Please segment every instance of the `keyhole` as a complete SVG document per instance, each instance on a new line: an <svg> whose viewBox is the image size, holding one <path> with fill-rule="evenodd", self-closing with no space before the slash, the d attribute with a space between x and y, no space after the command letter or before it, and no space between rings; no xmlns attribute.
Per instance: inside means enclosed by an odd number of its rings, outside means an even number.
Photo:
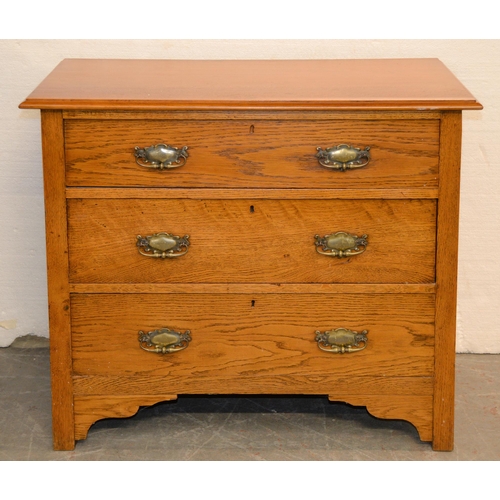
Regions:
<svg viewBox="0 0 500 500"><path fill-rule="evenodd" d="M254 213L255 210L253 205L251 205L250 208L250 213Z"/></svg>
<svg viewBox="0 0 500 500"><path fill-rule="evenodd" d="M255 305L255 300L251 300L251 307L254 307Z"/></svg>
<svg viewBox="0 0 500 500"><path fill-rule="evenodd" d="M254 125L250 125L250 134L253 134L254 132Z"/></svg>

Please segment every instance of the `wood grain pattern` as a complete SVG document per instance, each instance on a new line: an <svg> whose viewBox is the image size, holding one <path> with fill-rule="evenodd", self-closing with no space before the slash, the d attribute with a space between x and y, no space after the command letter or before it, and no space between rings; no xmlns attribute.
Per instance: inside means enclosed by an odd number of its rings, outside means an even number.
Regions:
<svg viewBox="0 0 500 500"><path fill-rule="evenodd" d="M307 283L434 283L434 259L436 206L433 200L114 200L75 200L68 200L69 220L70 277L73 283L173 283L177 282L246 283L290 282ZM186 255L173 259L153 259L140 255L136 246L136 235L151 235L163 231L180 236L189 234L191 244ZM346 259L324 256L316 252L314 235L326 235L338 231L345 231L359 235L368 234L369 245L363 254Z"/></svg>
<svg viewBox="0 0 500 500"><path fill-rule="evenodd" d="M422 441L433 441L433 423L432 396L387 395L365 396L354 393L350 396L345 396L340 399L354 406L365 406L368 412L374 416L380 418L405 420L413 424L416 428ZM329 398L333 401L338 401L339 397L336 395Z"/></svg>
<svg viewBox="0 0 500 500"><path fill-rule="evenodd" d="M290 384L287 376L322 376L361 377L366 376L389 377L432 376L434 371L434 295L379 295L357 294L341 296L329 295L268 294L240 295L195 294L191 295L72 295L73 374L80 375L165 377L163 383L157 390L162 393L198 392L194 380L207 378L213 381L211 393L225 393L235 385L229 381L247 377L264 379L282 376L281 390L273 380L277 393L287 393ZM315 340L315 330L324 331L341 327L361 331L367 328L369 341L366 349L357 353L336 355L320 351ZM186 350L170 355L160 355L140 350L138 331L151 331L165 326L180 331L190 330L193 341ZM317 393L317 382L310 385L308 393ZM203 390L207 386L200 381Z"/></svg>
<svg viewBox="0 0 500 500"><path fill-rule="evenodd" d="M245 284L237 283L233 284L215 283L169 283L153 284L149 283L133 284L118 283L114 284L105 283L101 284L85 284L70 284L70 292L75 293L135 293L148 294L153 293L157 294L206 293L234 293L238 294L269 293L278 293L289 294L300 293L343 294L350 293L399 294L403 293L418 294L434 294L437 286L433 283L425 284L351 284L329 283L273 283Z"/></svg>
<svg viewBox="0 0 500 500"><path fill-rule="evenodd" d="M178 396L165 394L161 395L157 394L153 396L119 396L91 397L79 396L75 397L75 440L81 440L86 439L90 426L99 420L106 418L124 418L132 416L136 414L141 406L150 406L162 401L175 400Z"/></svg>
<svg viewBox="0 0 500 500"><path fill-rule="evenodd" d="M331 109L299 110L287 109L283 110L238 108L237 112L233 110L221 110L217 109L203 110L193 110L187 109L179 110L171 109L167 111L149 110L134 110L133 114L125 111L108 109L104 110L84 110L72 109L63 111L63 119L108 120L146 120L150 121L163 120L210 120L287 120L304 121L347 120L389 120L436 120L441 118L441 111L420 111L416 110L394 111L384 111L382 117L379 111L367 110L350 111Z"/></svg>
<svg viewBox="0 0 500 500"><path fill-rule="evenodd" d="M392 188L360 189L356 188L348 189L281 189L265 188L261 189L249 188L154 188L135 188L123 187L119 188L87 187L68 187L65 195L69 199L99 198L116 199L196 199L200 200L209 199L312 199L316 200L327 199L438 199L438 188Z"/></svg>
<svg viewBox="0 0 500 500"><path fill-rule="evenodd" d="M201 109L205 108L216 109L246 107L286 108L389 109L481 109L481 105L447 68L437 59L371 59L305 60L180 60L66 59L40 84L19 107L26 108L89 109Z"/></svg>
<svg viewBox="0 0 500 500"><path fill-rule="evenodd" d="M64 194L64 145L62 112L58 111L45 111L41 113L42 131L42 143L44 178L47 269L50 337L50 356L52 388L52 409L53 445L55 450L74 449L74 429L73 404L70 317L70 302L68 276L68 261L66 204Z"/></svg>
<svg viewBox="0 0 500 500"><path fill-rule="evenodd" d="M195 385L192 378L181 376L169 376L167 380L164 376L142 375L117 376L103 375L75 375L73 380L75 396L132 396L147 395L152 396L158 394L158 388L165 388L172 385L179 389L179 393L192 394L214 394L215 387L219 394L297 394L324 395L329 393L332 400L356 394L373 396L380 395L433 396L434 377L426 376L379 377L375 376L353 376L333 375L326 372L321 374L307 374L309 373L266 376L251 375L232 377L222 377L217 374L211 376L197 377Z"/></svg>
<svg viewBox="0 0 500 500"><path fill-rule="evenodd" d="M152 395L97 396L75 396L75 438L79 440L86 439L90 428L96 421L106 418L125 418L135 415L141 406L149 406L159 402L178 399L175 395ZM340 399L354 406L365 406L372 415L381 418L397 419L409 421L416 427L422 441L432 441L432 398L428 396L409 396L387 395L366 396L360 399L358 395L346 395ZM340 397L336 394L331 400L338 401Z"/></svg>
<svg viewBox="0 0 500 500"><path fill-rule="evenodd" d="M437 230L438 234L436 276L437 285L436 308L436 336L435 375L433 449L447 451L453 449L454 437L454 410L456 310L459 218L460 168L461 146L461 112L451 112L443 114L441 129L441 143L442 153L440 163L441 177Z"/></svg>
<svg viewBox="0 0 500 500"><path fill-rule="evenodd" d="M436 187L438 179L439 120L383 120L355 121L341 120L318 122L256 120L168 121L109 120L103 121L67 120L65 124L67 179L67 186L146 186L220 188L236 187L339 188ZM180 148L189 146L189 157L185 166L169 171L157 171L136 165L134 154L135 146L144 147L164 143ZM370 145L371 161L366 167L345 172L333 171L320 165L315 157L317 147L328 148L341 144L347 144L363 149Z"/></svg>

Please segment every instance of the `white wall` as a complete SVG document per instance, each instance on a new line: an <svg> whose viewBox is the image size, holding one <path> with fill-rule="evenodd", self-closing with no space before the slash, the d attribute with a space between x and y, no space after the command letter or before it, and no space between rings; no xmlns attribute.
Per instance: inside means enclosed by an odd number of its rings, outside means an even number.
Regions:
<svg viewBox="0 0 500 500"><path fill-rule="evenodd" d="M259 59L437 57L446 64L484 106L484 110L464 112L460 239L457 352L500 353L500 337L497 333L497 319L500 306L500 260L497 256L500 240L500 155L495 151L500 142L500 40L206 40L131 40L58 40L24 41L2 40L0 44L1 83L0 88L0 148L1 154L0 181L0 346L7 346L18 336L29 334L48 336L46 290L42 180L39 111L20 110L16 107L52 69L63 58L92 58Z"/></svg>

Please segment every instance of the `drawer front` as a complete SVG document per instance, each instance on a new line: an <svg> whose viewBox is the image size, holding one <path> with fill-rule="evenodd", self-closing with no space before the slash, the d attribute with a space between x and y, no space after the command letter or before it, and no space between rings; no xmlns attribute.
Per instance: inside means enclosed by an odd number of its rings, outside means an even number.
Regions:
<svg viewBox="0 0 500 500"><path fill-rule="evenodd" d="M149 387L159 393L174 394L178 392L205 393L245 392L245 386L236 387L237 383L249 379L276 377L276 392L294 392L289 383L294 377L307 377L319 393L328 393L332 388L321 387L322 377L405 377L432 376L434 344L434 296L430 294L286 294L100 294L96 295L74 294L71 298L73 367L75 376L135 377L138 384L141 376L149 377L164 387ZM164 355L142 349L138 336L163 328L182 334L189 330L190 341L185 349ZM366 344L360 341L357 346L365 349L342 354L322 351L316 339L318 331L323 334L339 328L361 333L366 330Z"/></svg>
<svg viewBox="0 0 500 500"><path fill-rule="evenodd" d="M67 186L124 186L254 188L277 187L318 188L437 187L438 180L439 120L338 120L334 121L250 120L189 121L91 120L65 120ZM324 150L343 144L362 149L370 147L370 161L365 167L341 172L321 166L315 156L319 147ZM189 157L183 167L160 170L137 165L134 155L135 147L144 148L158 144L166 144L180 149L187 145Z"/></svg>
<svg viewBox="0 0 500 500"><path fill-rule="evenodd" d="M435 234L436 202L432 200L170 200L118 199L68 199L70 279L75 283L379 283L432 283L435 278ZM153 258L147 246L137 246L147 238L163 232L181 238L188 234L189 248L180 247L173 253L182 255L171 258ZM345 257L321 254L324 247L318 243L322 237L342 232L360 237L367 234L367 245L357 246L358 250L346 251Z"/></svg>

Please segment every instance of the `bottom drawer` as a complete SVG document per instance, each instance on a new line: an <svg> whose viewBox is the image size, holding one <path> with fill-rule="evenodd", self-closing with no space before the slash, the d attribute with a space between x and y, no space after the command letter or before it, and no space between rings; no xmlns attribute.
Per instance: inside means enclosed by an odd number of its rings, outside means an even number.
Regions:
<svg viewBox="0 0 500 500"><path fill-rule="evenodd" d="M291 393L332 394L339 380L384 380L388 377L432 377L434 361L434 294L216 294L72 294L72 329L73 371L75 378L75 392L82 394L169 394ZM142 350L139 331L146 333L165 328L183 333L189 329L191 339L186 348L177 352L164 354ZM342 353L325 352L320 347L342 350L338 335L331 335L328 340L334 340L332 348L318 341L316 332L330 332L339 327L359 332L366 330L366 342L358 341L359 351Z"/></svg>

